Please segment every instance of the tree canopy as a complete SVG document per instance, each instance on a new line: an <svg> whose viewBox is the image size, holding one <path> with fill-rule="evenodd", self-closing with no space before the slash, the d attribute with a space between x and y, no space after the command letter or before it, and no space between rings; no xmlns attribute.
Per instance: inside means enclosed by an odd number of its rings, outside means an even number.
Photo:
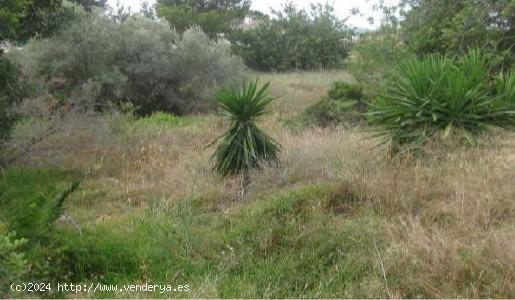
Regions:
<svg viewBox="0 0 515 300"><path fill-rule="evenodd" d="M509 64L513 63L515 50L515 1L510 0L405 0L401 4L409 8L404 14L404 19L401 23L404 39L409 48L417 54L440 53L450 53L463 54L471 48L481 48L491 53L495 53L500 63Z"/></svg>
<svg viewBox="0 0 515 300"><path fill-rule="evenodd" d="M327 5L312 5L310 10L299 9L290 3L283 6L282 10L273 11L273 17L269 19L262 19L256 28L235 33L231 37L236 53L240 54L249 66L262 70L313 69L317 68L332 68L341 67L348 52L352 36L352 30L345 25L345 21L340 19L335 15L333 6Z"/></svg>
<svg viewBox="0 0 515 300"><path fill-rule="evenodd" d="M23 40L35 35L45 36L55 31L60 26L60 19L59 17L62 13L62 0L3 0L0 9L0 40Z"/></svg>
<svg viewBox="0 0 515 300"><path fill-rule="evenodd" d="M194 25L198 25L211 37L216 37L217 34L229 32L235 21L243 19L250 8L250 0L157 0L156 10L159 16L165 18L177 31L182 32Z"/></svg>
<svg viewBox="0 0 515 300"><path fill-rule="evenodd" d="M105 7L107 3L107 0L73 0L73 2L75 2L79 4L87 10L89 11L94 7Z"/></svg>
<svg viewBox="0 0 515 300"><path fill-rule="evenodd" d="M72 3L76 3L89 11L94 7L105 7L107 0L73 0L69 2L61 0L1 0L0 13L0 41L7 40L26 40L34 36L47 37L63 27L76 17Z"/></svg>

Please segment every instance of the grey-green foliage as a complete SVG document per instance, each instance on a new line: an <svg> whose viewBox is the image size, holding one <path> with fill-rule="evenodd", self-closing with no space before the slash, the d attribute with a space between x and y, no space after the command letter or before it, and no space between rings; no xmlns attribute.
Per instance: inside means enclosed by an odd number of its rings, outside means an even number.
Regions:
<svg viewBox="0 0 515 300"><path fill-rule="evenodd" d="M141 15L132 16L122 21L117 21L97 11L81 18L70 27L51 39L31 41L18 57L21 61L33 61L26 68L36 70L38 75L44 78L66 78L66 86L60 89L70 95L75 106L101 109L111 102L130 102L137 107L137 112L143 114L159 110L177 113L184 113L205 109L207 105L206 100L213 89L234 79L243 71L243 65L240 59L231 54L229 45L223 41L213 42L198 28L194 27L179 35L163 20L156 21Z"/></svg>

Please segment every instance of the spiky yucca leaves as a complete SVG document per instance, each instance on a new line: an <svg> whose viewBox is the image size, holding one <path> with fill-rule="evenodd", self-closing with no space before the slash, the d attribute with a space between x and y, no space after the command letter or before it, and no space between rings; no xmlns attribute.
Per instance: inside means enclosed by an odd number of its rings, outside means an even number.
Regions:
<svg viewBox="0 0 515 300"><path fill-rule="evenodd" d="M377 126L380 136L388 137L396 150L418 148L433 137L438 136L445 138L458 134L465 138L469 143L474 144L476 135L489 127L511 127L515 125L515 108L513 96L513 76L506 76L499 79L497 93L490 88L488 66L484 56L479 51L471 50L468 54L460 58L456 58L434 55L421 60L414 59L401 64L396 71L385 83L385 88L378 100L372 103L368 114L370 123Z"/></svg>
<svg viewBox="0 0 515 300"><path fill-rule="evenodd" d="M273 139L255 125L256 120L266 112L266 106L274 99L268 96L269 82L258 89L258 80L254 81L244 81L242 88L229 88L223 89L219 92L217 97L219 104L231 122L230 129L221 137L221 141L213 156L215 163L214 169L223 176L245 173L254 168L259 168L264 161L276 161L278 156L279 146Z"/></svg>

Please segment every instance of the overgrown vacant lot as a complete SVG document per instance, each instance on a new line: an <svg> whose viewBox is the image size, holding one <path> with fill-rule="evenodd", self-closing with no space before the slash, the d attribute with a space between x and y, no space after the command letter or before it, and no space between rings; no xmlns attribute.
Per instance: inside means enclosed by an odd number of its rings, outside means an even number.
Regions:
<svg viewBox="0 0 515 300"><path fill-rule="evenodd" d="M58 282L62 279L113 284L142 283L190 284L190 293L142 294L109 293L66 295L72 297L193 297L197 298L378 297L515 297L515 135L504 132L482 138L478 147L434 149L431 156L392 159L366 129L316 128L297 131L283 125L284 121L299 114L326 92L332 81L352 79L347 73L334 71L284 74L251 74L271 83L272 95L280 97L260 124L281 145L280 164L251 175L251 183L241 196L239 180L223 179L214 174L210 157L215 147L205 147L222 134L228 125L217 115L178 117L160 114L137 120L121 115L71 118L66 130L39 145L26 163L31 169L11 167L4 172L0 186L3 195L29 197L39 193L51 194L69 183L73 177L86 174L81 186L66 203L67 221L61 219L58 226L61 252L46 254L58 267L50 278ZM26 137L25 132L33 132L37 124L26 124L16 129L13 143Z"/></svg>

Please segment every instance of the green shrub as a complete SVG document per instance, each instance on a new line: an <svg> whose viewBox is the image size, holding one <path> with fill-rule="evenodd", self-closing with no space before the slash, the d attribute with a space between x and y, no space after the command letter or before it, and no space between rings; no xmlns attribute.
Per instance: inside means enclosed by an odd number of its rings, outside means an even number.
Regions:
<svg viewBox="0 0 515 300"><path fill-rule="evenodd" d="M493 126L502 127L513 127L515 123L515 101L513 95L514 84L513 75L506 76L498 80L498 92L493 92L490 87L488 65L484 56L479 51L470 51L467 55L459 58L435 55L419 60L411 60L401 64L385 83L384 90L379 98L372 105L369 114L371 124L378 126L379 135L384 136L391 140L395 150L400 146L415 147L422 145L430 139L437 136L445 138L456 133L473 145L476 135Z"/></svg>
<svg viewBox="0 0 515 300"><path fill-rule="evenodd" d="M336 68L341 67L348 52L352 34L350 29L334 14L334 9L329 4L313 6L310 12L298 8L290 4L284 6L282 11L276 12L274 17L269 20L261 20L259 26L252 29L234 33L230 37L233 43L233 47L236 53L242 56L246 64L250 67L258 70L267 71L273 70L280 71L295 69L303 69Z"/></svg>
<svg viewBox="0 0 515 300"><path fill-rule="evenodd" d="M5 40L22 41L34 36L45 37L53 34L70 23L75 17L74 5L66 1L44 0L3 0L0 7L0 42Z"/></svg>
<svg viewBox="0 0 515 300"><path fill-rule="evenodd" d="M363 100L363 94L361 86L357 84L352 84L341 81L335 81L326 96L322 97L320 101L309 107L298 117L293 121L305 126L312 126L310 125L325 127L335 126L339 124L343 124L349 126L353 126L358 124L364 120L363 114L366 110L366 105Z"/></svg>
<svg viewBox="0 0 515 300"><path fill-rule="evenodd" d="M496 68L507 70L515 63L514 49L515 41L515 2L511 0L477 0L473 1L465 0L450 1L446 0L407 0L405 4L409 5L410 9L406 12L401 23L403 32L402 38L412 51L420 55L432 53L451 54L461 55L471 48L480 48L489 56L491 64Z"/></svg>
<svg viewBox="0 0 515 300"><path fill-rule="evenodd" d="M379 94L382 83L387 74L400 62L413 56L409 53L407 48L401 41L400 33L398 29L390 27L382 27L378 31L362 34L354 45L350 54L345 63L346 67L355 79L362 84L365 95L367 99L371 99L375 97Z"/></svg>
<svg viewBox="0 0 515 300"><path fill-rule="evenodd" d="M241 59L231 54L230 46L227 42L210 40L198 27L190 28L180 35L164 21L158 21L139 15L132 16L122 21L116 21L105 15L98 12L92 12L57 35L49 39L31 40L25 48L11 55L22 63L29 74L39 74L40 80L59 79L65 83L53 90L54 94L65 93L75 107L86 110L102 110L109 106L110 102L120 103L129 102L135 106L137 114L144 115L157 111L162 111L180 114L205 110L215 104L208 101L215 89L236 79L243 71L244 66Z"/></svg>
<svg viewBox="0 0 515 300"><path fill-rule="evenodd" d="M338 99L343 99L345 98L355 100L361 100L363 97L363 91L361 85L357 84L351 84L347 82L341 81L337 81L332 84L331 88L328 92L328 96L333 99L337 100Z"/></svg>
<svg viewBox="0 0 515 300"><path fill-rule="evenodd" d="M302 116L301 121L306 125L311 125L325 127L335 126L339 124L345 123L349 125L354 124L360 119L355 108L357 101L345 99L336 100L328 97L323 97L320 101L306 109Z"/></svg>

